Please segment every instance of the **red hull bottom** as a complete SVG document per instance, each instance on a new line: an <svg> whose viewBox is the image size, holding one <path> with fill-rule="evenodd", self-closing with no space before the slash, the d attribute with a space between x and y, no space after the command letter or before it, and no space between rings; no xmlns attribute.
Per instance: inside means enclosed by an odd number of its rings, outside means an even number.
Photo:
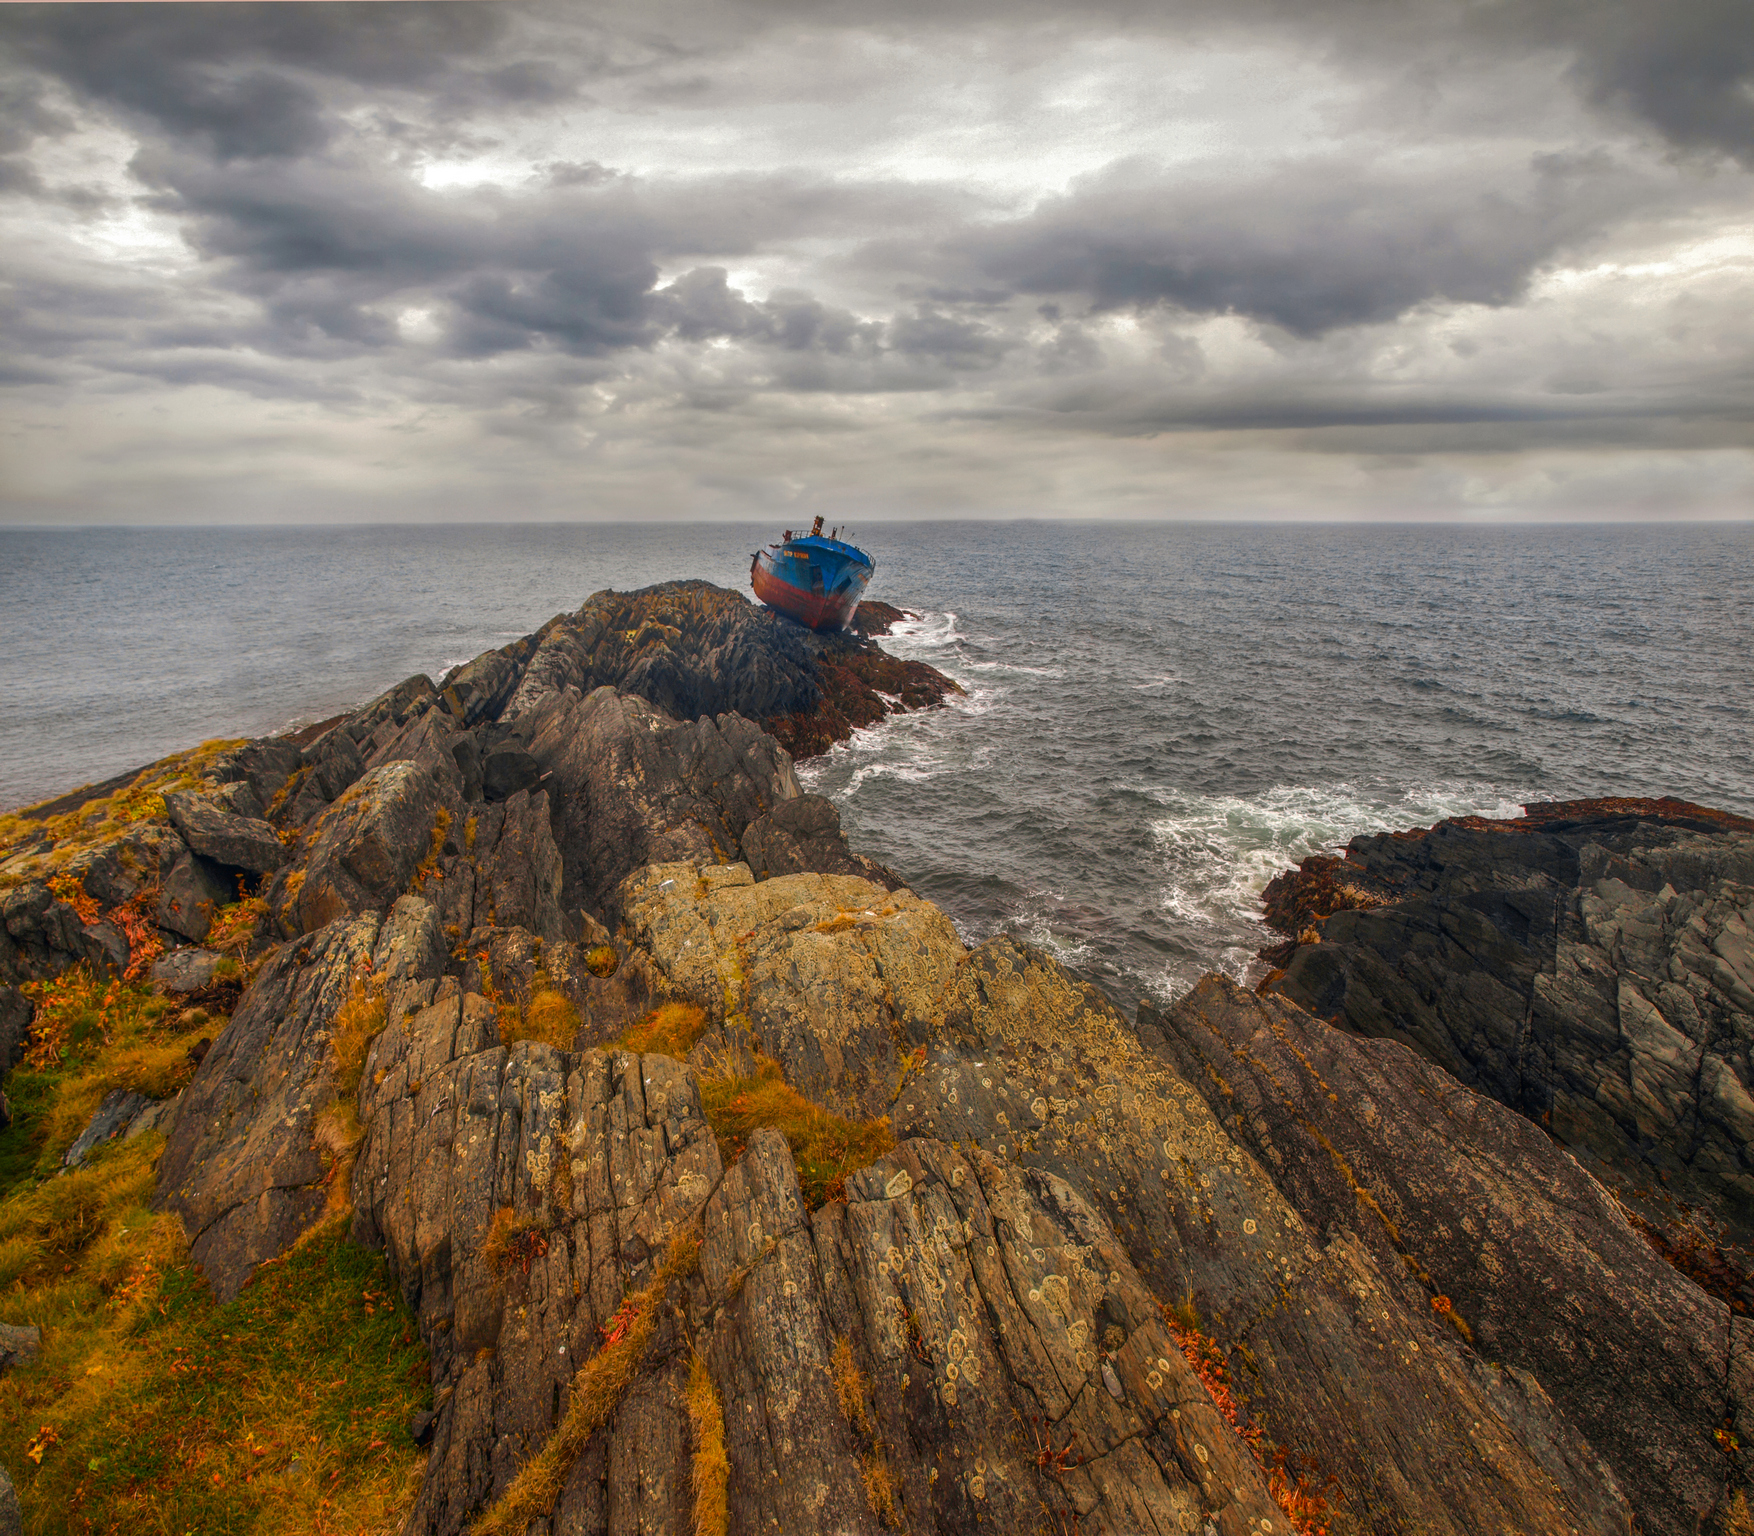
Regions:
<svg viewBox="0 0 1754 1536"><path fill-rule="evenodd" d="M761 601L817 630L845 628L851 618L863 589L863 582L857 590L831 595L819 596L805 592L765 571L758 555L751 566L751 587Z"/></svg>

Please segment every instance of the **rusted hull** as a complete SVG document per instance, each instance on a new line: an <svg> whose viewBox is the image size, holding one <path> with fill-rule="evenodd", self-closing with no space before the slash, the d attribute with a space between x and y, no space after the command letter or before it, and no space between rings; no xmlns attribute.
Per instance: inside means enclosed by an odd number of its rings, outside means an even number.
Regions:
<svg viewBox="0 0 1754 1536"><path fill-rule="evenodd" d="M829 573L832 579L824 582L825 591L815 592L778 574L774 552L763 550L753 556L750 581L757 599L818 631L841 629L849 623L873 571L847 561ZM812 562L800 559L789 561L807 581L812 573Z"/></svg>

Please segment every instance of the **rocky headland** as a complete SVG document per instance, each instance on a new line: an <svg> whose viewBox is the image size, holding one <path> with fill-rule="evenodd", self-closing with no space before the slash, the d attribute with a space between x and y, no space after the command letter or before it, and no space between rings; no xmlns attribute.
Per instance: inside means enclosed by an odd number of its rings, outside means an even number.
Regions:
<svg viewBox="0 0 1754 1536"><path fill-rule="evenodd" d="M42 1329L11 1364L0 1448L35 1529L107 1528L79 1511L150 1510L156 1484L83 1436L121 1370L82 1338L69 1287L84 1275L109 1347L144 1350L204 1277L229 1341L315 1262L381 1264L353 1326L419 1357L414 1407L310 1491L312 1445L261 1428L214 1475L238 1501L273 1493L282 1529L328 1498L331 1525L428 1533L1039 1531L1062 1533L1743 1532L1752 1529L1742 1437L1754 1383L1738 1244L1747 1234L1754 825L1671 801L1536 808L1522 823L1459 823L1354 845L1274 883L1267 911L1287 937L1258 992L1211 974L1172 1007L1126 1013L1046 954L1005 935L969 950L942 912L846 843L831 803L800 792L793 759L955 686L863 637L811 638L705 583L606 594L436 683L416 677L318 732L209 747L5 821L0 1040L18 1083L0 1253L0 1323ZM74 1233L42 1215L108 1170L134 1170L123 1204L80 1206ZM200 1375L192 1342L164 1370Z"/></svg>

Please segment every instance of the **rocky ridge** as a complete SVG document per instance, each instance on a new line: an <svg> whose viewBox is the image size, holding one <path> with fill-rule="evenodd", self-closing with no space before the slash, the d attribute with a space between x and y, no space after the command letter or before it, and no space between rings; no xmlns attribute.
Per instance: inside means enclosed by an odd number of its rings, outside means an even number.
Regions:
<svg viewBox="0 0 1754 1536"><path fill-rule="evenodd" d="M678 1532L696 1528L699 1456L725 1465L723 1531L1384 1532L1735 1532L1748 1522L1743 1416L1751 1399L1745 1319L1650 1244L1605 1185L1457 1051L1469 1084L1419 1037L1375 1039L1210 976L1172 1008L1127 1016L1048 956L1006 936L968 950L940 911L847 847L831 804L800 793L788 750L743 709L784 721L807 668L699 584L678 585L634 621L615 593L434 685L414 678L308 740L225 745L186 765L156 810L6 893L7 984L81 960L183 981L189 962L151 956L150 905L161 944L202 923L248 968L246 987L168 1116L158 1186L217 1293L231 1295L329 1210L350 1209L353 1238L385 1250L430 1354L434 1410L413 1428L431 1448L407 1531ZM1658 903L1663 923L1617 917L1612 964L1642 963L1689 901L1665 960L1737 1000L1706 962L1737 911L1741 828L1656 823L1658 831L1479 833L1530 854L1521 885L1477 868L1430 928L1481 936L1468 986L1509 1018L1524 947L1493 941L1453 912L1539 913L1574 865ZM894 1146L812 1209L781 1120L732 1145L715 1131L712 1108L765 1065L823 1115L888 1118ZM1441 877L1402 839L1416 874L1360 872L1352 907L1303 912L1281 991L1357 922L1431 895ZM690 1009L699 1026L670 1053L625 1045L656 1004ZM262 894L216 916L209 891L253 869ZM527 1472L558 1444L572 1447L539 1497Z"/></svg>

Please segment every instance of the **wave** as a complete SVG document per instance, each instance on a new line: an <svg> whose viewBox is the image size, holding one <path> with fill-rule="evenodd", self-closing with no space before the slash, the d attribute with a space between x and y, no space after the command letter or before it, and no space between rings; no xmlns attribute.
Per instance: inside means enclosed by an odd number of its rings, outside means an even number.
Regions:
<svg viewBox="0 0 1754 1536"><path fill-rule="evenodd" d="M1161 909L1182 921L1204 927L1227 927L1239 921L1259 924L1259 896L1273 876L1315 853L1335 851L1357 836L1425 826L1455 816L1516 817L1531 796L1477 783L1443 781L1410 787L1397 797L1375 798L1346 783L1327 786L1278 786L1250 796L1203 796L1162 789L1147 790L1169 813L1151 819L1150 830L1170 879L1160 898Z"/></svg>

